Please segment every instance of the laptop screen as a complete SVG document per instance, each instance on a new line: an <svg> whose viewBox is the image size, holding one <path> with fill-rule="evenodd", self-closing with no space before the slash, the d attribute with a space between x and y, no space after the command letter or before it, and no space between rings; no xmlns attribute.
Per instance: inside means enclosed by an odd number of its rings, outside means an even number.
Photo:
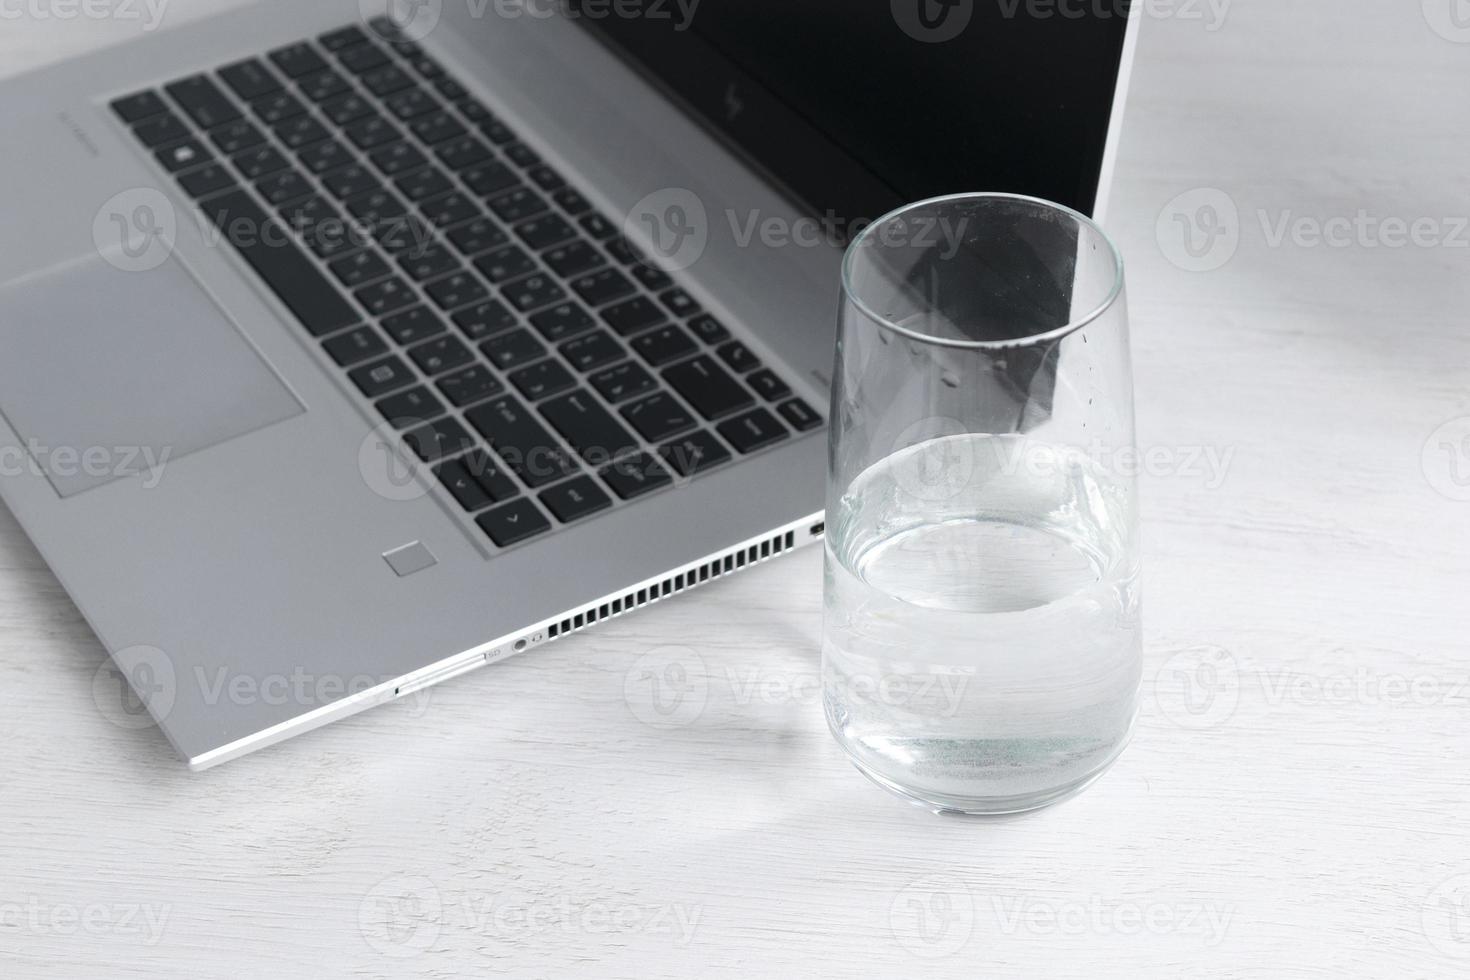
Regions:
<svg viewBox="0 0 1470 980"><path fill-rule="evenodd" d="M1127 0L578 0L570 11L816 215L849 221L877 216L906 201L965 191L1005 191L1047 198L1091 214L1095 201L1127 25Z"/></svg>

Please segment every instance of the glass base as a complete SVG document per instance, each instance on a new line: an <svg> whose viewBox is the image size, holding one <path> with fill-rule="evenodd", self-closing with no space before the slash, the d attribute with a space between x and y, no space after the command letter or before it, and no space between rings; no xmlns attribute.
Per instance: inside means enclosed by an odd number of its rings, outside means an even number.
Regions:
<svg viewBox="0 0 1470 980"><path fill-rule="evenodd" d="M1081 778L1061 786L1030 794L1002 797L951 797L943 795L923 793L903 786L867 767L843 747L844 752L857 770L871 782L908 803L940 815L952 815L982 817L999 817L1021 814L1045 808L1077 795L1106 774L1130 743L1134 726L1130 724L1129 729L1113 754L1097 768Z"/></svg>

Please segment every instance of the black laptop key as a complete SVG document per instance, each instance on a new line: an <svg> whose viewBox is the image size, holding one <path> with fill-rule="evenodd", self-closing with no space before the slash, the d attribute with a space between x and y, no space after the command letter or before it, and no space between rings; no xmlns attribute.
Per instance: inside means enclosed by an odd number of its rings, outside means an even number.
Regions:
<svg viewBox="0 0 1470 980"><path fill-rule="evenodd" d="M188 138L191 134L187 126L176 116L170 112L150 117L134 126L133 133L146 147L153 148Z"/></svg>
<svg viewBox="0 0 1470 980"><path fill-rule="evenodd" d="M267 201L274 206L279 207L289 202L306 196L311 193L312 187L304 176L293 169L287 169L272 174L256 182L256 188Z"/></svg>
<svg viewBox="0 0 1470 980"><path fill-rule="evenodd" d="M518 181L514 173L501 162L493 160L487 160L467 167L459 171L460 178L471 191L483 197L488 197L502 192L517 185Z"/></svg>
<svg viewBox="0 0 1470 980"><path fill-rule="evenodd" d="M468 97L468 93L458 81L446 75L441 74L433 80L433 85L446 100L455 102Z"/></svg>
<svg viewBox="0 0 1470 980"><path fill-rule="evenodd" d="M599 213L593 212L580 218L578 223L586 233L599 241L604 241L618 234L617 228L613 226L611 222Z"/></svg>
<svg viewBox="0 0 1470 980"><path fill-rule="evenodd" d="M518 321L514 313L500 301L495 299L487 299L453 313L453 320L465 337L474 342L482 341L514 327Z"/></svg>
<svg viewBox="0 0 1470 980"><path fill-rule="evenodd" d="M384 104L395 117L402 121L410 120L439 109L439 102L421 88L415 87L397 93L384 100Z"/></svg>
<svg viewBox="0 0 1470 980"><path fill-rule="evenodd" d="M311 173L319 175L350 164L353 158L350 152L341 143L334 139L328 139L305 148L297 155L301 162Z"/></svg>
<svg viewBox="0 0 1470 980"><path fill-rule="evenodd" d="M546 306L566 300L566 291L548 275L534 275L508 283L502 287L502 295L524 314Z"/></svg>
<svg viewBox="0 0 1470 980"><path fill-rule="evenodd" d="M789 386L774 373L768 369L763 369L753 373L747 378L747 382L767 401L774 402L788 397L791 393Z"/></svg>
<svg viewBox="0 0 1470 980"><path fill-rule="evenodd" d="M740 373L747 373L761 366L761 362L756 357L744 344L738 341L731 341L718 349L719 357L733 370Z"/></svg>
<svg viewBox="0 0 1470 980"><path fill-rule="evenodd" d="M326 117L338 126L345 126L374 115L375 113L372 107L366 100L354 93L336 98L323 104L321 108Z"/></svg>
<svg viewBox="0 0 1470 980"><path fill-rule="evenodd" d="M198 140L190 138L176 144L157 150L155 155L161 164L171 172L178 172L213 161L213 154Z"/></svg>
<svg viewBox="0 0 1470 980"><path fill-rule="evenodd" d="M421 201L454 190L454 185L440 169L431 166L398 176L394 184L410 201Z"/></svg>
<svg viewBox="0 0 1470 980"><path fill-rule="evenodd" d="M717 420L754 404L753 396L723 368L707 355L701 355L664 370L663 377L706 419Z"/></svg>
<svg viewBox="0 0 1470 980"><path fill-rule="evenodd" d="M114 100L110 105L123 122L131 124L151 116L165 112L167 107L159 95L152 91L146 91Z"/></svg>
<svg viewBox="0 0 1470 980"><path fill-rule="evenodd" d="M484 251L504 245L509 241L508 235L494 222L487 217L481 216L469 222L456 227L446 232L447 237L461 253L467 256L476 255Z"/></svg>
<svg viewBox="0 0 1470 980"><path fill-rule="evenodd" d="M468 273L462 272L429 283L424 289L441 309L452 310L465 305L482 301L489 298L489 290L475 277Z"/></svg>
<svg viewBox="0 0 1470 980"><path fill-rule="evenodd" d="M339 282L349 289L353 289L390 274L392 270L384 259L374 252L361 252L354 255L338 259L330 263L329 267Z"/></svg>
<svg viewBox="0 0 1470 980"><path fill-rule="evenodd" d="M326 63L308 42L303 41L270 52L269 57L278 69L292 79L299 78L327 67Z"/></svg>
<svg viewBox="0 0 1470 980"><path fill-rule="evenodd" d="M675 325L667 325L639 335L632 343L634 350L651 365L657 367L671 362L698 350L698 346L685 331Z"/></svg>
<svg viewBox="0 0 1470 980"><path fill-rule="evenodd" d="M645 451L620 458L599 471L599 475L621 499L629 500L671 484L673 479L662 464Z"/></svg>
<svg viewBox="0 0 1470 980"><path fill-rule="evenodd" d="M481 210L477 203L457 190L422 202L418 204L425 217L435 225L442 228L452 226L480 216Z"/></svg>
<svg viewBox="0 0 1470 980"><path fill-rule="evenodd" d="M360 150L367 151L400 138L400 133L387 119L377 114L373 114L350 124L344 131L350 141Z"/></svg>
<svg viewBox="0 0 1470 980"><path fill-rule="evenodd" d="M823 423L821 417L805 402L799 399L793 399L782 404L778 408L778 412L785 421L798 431L807 431L820 427Z"/></svg>
<svg viewBox="0 0 1470 980"><path fill-rule="evenodd" d="M501 398L466 411L465 416L512 471L534 490L577 472L577 465L570 455L543 425L532 416L526 408L513 398Z"/></svg>
<svg viewBox="0 0 1470 980"><path fill-rule="evenodd" d="M265 65L257 59L251 58L226 66L219 71L219 75L225 83L239 98L248 102L253 102L263 96L280 89L281 84Z"/></svg>
<svg viewBox="0 0 1470 980"><path fill-rule="evenodd" d="M732 459L731 453L709 431L699 430L660 446L659 453L664 461L681 476L688 477Z"/></svg>
<svg viewBox="0 0 1470 980"><path fill-rule="evenodd" d="M675 316L682 319L692 316L700 312L700 308L697 302L685 291L679 288L674 288L660 294L659 299L668 310Z"/></svg>
<svg viewBox="0 0 1470 980"><path fill-rule="evenodd" d="M565 367L555 360L547 359L516 370L509 374L509 380L523 396L532 401L536 401L566 390L574 386L575 380Z"/></svg>
<svg viewBox="0 0 1470 980"><path fill-rule="evenodd" d="M348 367L374 357L380 356L388 352L387 344L371 327L360 326L323 342L323 347L336 364L343 367Z"/></svg>
<svg viewBox="0 0 1470 980"><path fill-rule="evenodd" d="M670 395L664 392L659 392L635 402L622 409L622 415L649 442L661 442L697 426L698 421Z"/></svg>
<svg viewBox="0 0 1470 980"><path fill-rule="evenodd" d="M562 354L577 370L585 373L617 360L623 356L623 348L605 331L600 330L594 333L568 341L559 348Z"/></svg>
<svg viewBox="0 0 1470 980"><path fill-rule="evenodd" d="M418 386L389 396L378 401L376 406L380 414L396 428L401 430L417 427L423 423L443 415L445 410L441 402L426 387Z"/></svg>
<svg viewBox="0 0 1470 980"><path fill-rule="evenodd" d="M254 180L287 167L289 162L279 151L270 146L261 146L234 156L232 161L247 179Z"/></svg>
<svg viewBox="0 0 1470 980"><path fill-rule="evenodd" d="M488 201L488 205L494 214L504 222L514 224L546 210L547 206L545 200L533 190L524 186L520 186L515 189L494 197Z"/></svg>
<svg viewBox="0 0 1470 980"><path fill-rule="evenodd" d="M482 344L480 349L492 363L504 371L545 355L545 348L526 330L520 329L512 332L501 334Z"/></svg>
<svg viewBox="0 0 1470 980"><path fill-rule="evenodd" d="M575 302L565 302L536 313L530 317L531 323L546 340L554 343L597 326L595 321L588 312Z"/></svg>
<svg viewBox="0 0 1470 980"><path fill-rule="evenodd" d="M494 501L469 471L461 458L437 465L434 471L440 481L465 511L472 512L480 510L491 505Z"/></svg>
<svg viewBox="0 0 1470 980"><path fill-rule="evenodd" d="M408 305L416 300L412 290L404 280L397 276L393 276L358 289L355 294L358 300L372 316L382 316Z"/></svg>
<svg viewBox="0 0 1470 980"><path fill-rule="evenodd" d="M374 44L360 44L347 48L336 55L344 68L355 74L362 75L382 66L388 62L388 56Z"/></svg>
<svg viewBox="0 0 1470 980"><path fill-rule="evenodd" d="M351 164L323 175L321 179L324 186L336 197L340 200L357 197L371 192L382 190L382 184L366 168L357 164Z"/></svg>
<svg viewBox="0 0 1470 980"><path fill-rule="evenodd" d="M376 236L379 243L386 251L396 256L408 252L419 252L434 245L433 229L417 215L409 214L401 214L384 221L377 229Z"/></svg>
<svg viewBox="0 0 1470 980"><path fill-rule="evenodd" d="M348 373L349 377L364 395L369 398L376 398L407 385L415 380L415 376L400 358L391 355L380 360L359 367Z"/></svg>
<svg viewBox="0 0 1470 980"><path fill-rule="evenodd" d="M603 264L604 260L601 254L587 242L579 240L560 245L544 252L542 256L550 268L559 275L565 278L571 278Z"/></svg>
<svg viewBox="0 0 1470 980"><path fill-rule="evenodd" d="M362 74L361 79L363 86L380 98L405 89L414 84L413 79L394 65L384 65Z"/></svg>
<svg viewBox="0 0 1470 980"><path fill-rule="evenodd" d="M407 214L407 209L390 191L379 189L350 199L345 202L349 211L367 225L375 229L391 219Z"/></svg>
<svg viewBox="0 0 1470 980"><path fill-rule="evenodd" d="M569 523L612 506L611 498L589 476L581 476L543 491L538 497L560 522Z"/></svg>
<svg viewBox="0 0 1470 980"><path fill-rule="evenodd" d="M642 365L629 361L599 371L589 378L590 383L610 402L617 403L653 390L657 385L655 379Z"/></svg>
<svg viewBox="0 0 1470 980"><path fill-rule="evenodd" d="M491 283L497 285L538 271L538 265L530 255L518 246L508 246L481 256L475 260L475 266Z"/></svg>
<svg viewBox="0 0 1470 980"><path fill-rule="evenodd" d="M425 144L432 145L446 141L465 134L465 127L446 112L442 110L414 119L409 125L413 131Z"/></svg>
<svg viewBox="0 0 1470 980"><path fill-rule="evenodd" d="M483 365L475 364L443 376L437 379L436 384L443 395L456 407L462 407L501 393L504 389L503 384Z"/></svg>
<svg viewBox="0 0 1470 980"><path fill-rule="evenodd" d="M318 39L323 47L334 53L359 43L365 43L368 39L367 35L359 28L355 26L349 26L322 34Z"/></svg>
<svg viewBox="0 0 1470 980"><path fill-rule="evenodd" d="M689 321L688 326L700 340L707 344L715 344L720 343L729 338L729 332L719 321L709 314L703 314Z"/></svg>
<svg viewBox="0 0 1470 980"><path fill-rule="evenodd" d="M600 306L636 292L632 282L618 270L607 268L573 280L572 287L584 301L593 306Z"/></svg>
<svg viewBox="0 0 1470 980"><path fill-rule="evenodd" d="M425 375L433 376L464 366L474 359L473 353L457 336L446 334L410 349L408 353L410 357Z"/></svg>
<svg viewBox="0 0 1470 980"><path fill-rule="evenodd" d="M197 75L166 85L166 91L184 110L197 126L203 129L209 129L240 118L240 112L208 76Z"/></svg>
<svg viewBox="0 0 1470 980"><path fill-rule="evenodd" d="M565 183L564 178L551 167L543 163L535 165L527 170L527 175L534 184L543 190L550 192L561 188Z"/></svg>
<svg viewBox="0 0 1470 980"><path fill-rule="evenodd" d="M312 117L300 116L282 122L273 128L277 136L289 149L298 150L326 139L330 134L324 126Z"/></svg>
<svg viewBox="0 0 1470 980"><path fill-rule="evenodd" d="M435 153L445 165L457 172L491 158L491 151L487 146L473 136L463 135L444 142L435 147Z"/></svg>
<svg viewBox="0 0 1470 980"><path fill-rule="evenodd" d="M445 417L404 433L404 440L420 459L429 462L467 451L475 445L475 439L456 418Z"/></svg>
<svg viewBox="0 0 1470 980"><path fill-rule="evenodd" d="M639 331L666 321L666 316L654 303L642 296L637 296L602 309L599 314L604 321L622 336L628 336Z"/></svg>
<svg viewBox="0 0 1470 980"><path fill-rule="evenodd" d="M298 86L302 94L309 100L317 104L351 92L351 85L337 71L327 69L299 79Z"/></svg>
<svg viewBox="0 0 1470 980"><path fill-rule="evenodd" d="M228 156L232 156L244 150L262 143L265 137L257 127L248 121L238 120L213 129L209 134L209 138L219 152Z"/></svg>
<svg viewBox="0 0 1470 980"><path fill-rule="evenodd" d="M719 433L741 453L750 453L786 438L788 434L785 428L765 409L757 409L721 423L717 427Z"/></svg>
<svg viewBox="0 0 1470 980"><path fill-rule="evenodd" d="M398 344L408 346L437 335L446 331L446 327L438 315L423 306L418 305L383 318L381 325Z"/></svg>
<svg viewBox="0 0 1470 980"><path fill-rule="evenodd" d="M566 220L559 215L549 213L525 221L515 227L515 233L524 243L534 250L539 251L576 237L577 232Z"/></svg>
<svg viewBox="0 0 1470 980"><path fill-rule="evenodd" d="M581 193L572 188L563 186L551 194L552 201L564 211L575 218L590 210L591 205Z"/></svg>
<svg viewBox="0 0 1470 980"><path fill-rule="evenodd" d="M409 250L398 258L399 263L404 272L417 281L423 282L461 269L458 258L445 247L435 244L422 249Z"/></svg>
<svg viewBox="0 0 1470 980"><path fill-rule="evenodd" d="M178 179L185 191L195 198L201 198L236 186L233 178L222 166L212 164L181 174Z"/></svg>
<svg viewBox="0 0 1470 980"><path fill-rule="evenodd" d="M660 292L668 289L673 284L673 280L662 270L640 259L632 263L629 267L629 271L635 280L651 291Z"/></svg>
<svg viewBox="0 0 1470 980"><path fill-rule="evenodd" d="M325 260L330 261L365 244L362 237L354 227L344 220L338 212L319 195L312 195L283 209L283 215L288 223L314 253Z"/></svg>
<svg viewBox="0 0 1470 980"><path fill-rule="evenodd" d="M289 93L279 92L264 97L253 102L252 109L256 116L268 126L274 126L288 119L304 114L306 110L302 102Z"/></svg>
<svg viewBox="0 0 1470 980"><path fill-rule="evenodd" d="M370 158L375 166L389 177L394 177L415 169L425 164L428 160L418 148L407 142L397 142L375 150L370 154Z"/></svg>
<svg viewBox="0 0 1470 980"><path fill-rule="evenodd" d="M498 547L508 547L550 530L552 524L529 500L519 499L481 514L475 521Z"/></svg>
<svg viewBox="0 0 1470 980"><path fill-rule="evenodd" d="M210 198L204 205L206 212L245 259L312 335L321 336L352 324L358 319L352 308L298 247L291 242L274 240L285 235L267 235L267 224L273 221L245 191L235 190Z"/></svg>
<svg viewBox="0 0 1470 980"><path fill-rule="evenodd" d="M483 449L477 448L458 460L465 469L495 502L503 502L516 496L521 492L504 466Z"/></svg>

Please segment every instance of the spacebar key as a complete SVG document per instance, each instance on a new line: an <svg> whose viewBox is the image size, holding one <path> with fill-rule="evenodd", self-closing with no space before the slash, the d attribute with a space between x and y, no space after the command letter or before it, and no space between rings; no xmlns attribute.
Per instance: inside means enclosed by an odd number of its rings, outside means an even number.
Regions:
<svg viewBox="0 0 1470 980"><path fill-rule="evenodd" d="M242 190L212 198L202 204L210 218L234 247L313 336L321 336L357 322L358 318L353 309L290 239L284 226L272 218Z"/></svg>

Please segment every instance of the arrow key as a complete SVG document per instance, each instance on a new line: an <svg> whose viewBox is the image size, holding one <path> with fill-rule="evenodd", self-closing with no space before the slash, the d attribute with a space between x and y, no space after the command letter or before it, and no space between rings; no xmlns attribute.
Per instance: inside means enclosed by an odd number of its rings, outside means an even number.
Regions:
<svg viewBox="0 0 1470 980"><path fill-rule="evenodd" d="M497 546L504 548L528 539L549 530L552 524L528 499L522 498L486 512L475 520Z"/></svg>

